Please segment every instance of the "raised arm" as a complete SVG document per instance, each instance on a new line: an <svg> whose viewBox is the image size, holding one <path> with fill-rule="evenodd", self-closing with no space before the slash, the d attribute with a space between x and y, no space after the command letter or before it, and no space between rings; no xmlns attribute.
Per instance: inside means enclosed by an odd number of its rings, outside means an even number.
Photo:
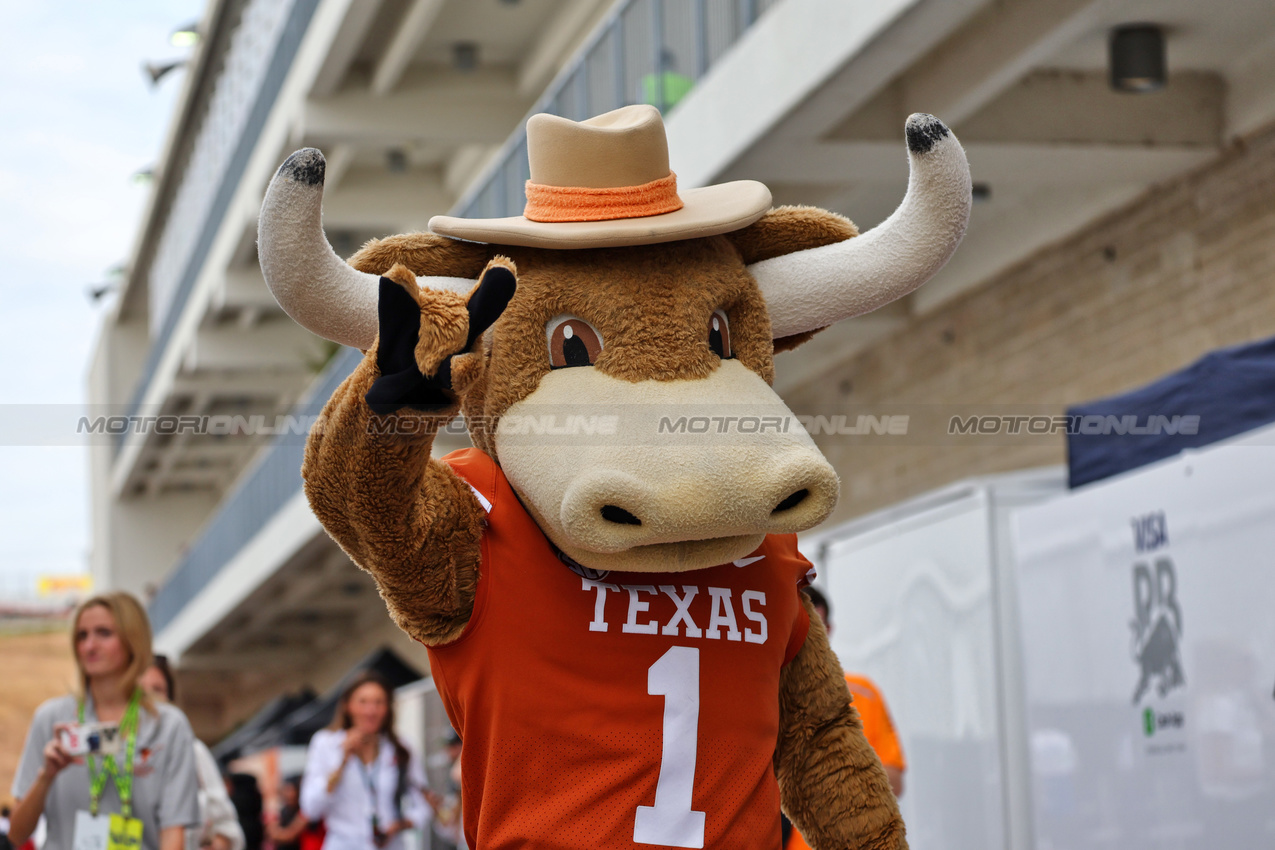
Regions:
<svg viewBox="0 0 1275 850"><path fill-rule="evenodd" d="M468 298L447 291L421 289L413 272L398 264L381 278L378 308L380 336L356 370L333 394L308 440L303 471L306 494L318 519L356 564L373 575L393 619L409 635L427 645L444 643L460 635L471 613L476 589L483 511L469 487L442 462L429 458L436 431L458 412L457 396L479 379L484 365L479 338L505 307L514 290L514 269L509 261L493 260Z"/></svg>
<svg viewBox="0 0 1275 850"><path fill-rule="evenodd" d="M857 711L850 704L846 683L821 621L807 600L803 598L811 623L806 642L794 660L783 669L780 698L781 722L776 764L783 808L814 850L903 850L907 847L903 824L894 794L879 759L866 740Z"/></svg>
<svg viewBox="0 0 1275 850"><path fill-rule="evenodd" d="M69 724L54 724L42 706L32 722L18 767L13 789L18 800L12 812L8 835L16 848L22 846L33 833L44 811L46 798L58 774L72 763L72 759L58 739L58 731Z"/></svg>

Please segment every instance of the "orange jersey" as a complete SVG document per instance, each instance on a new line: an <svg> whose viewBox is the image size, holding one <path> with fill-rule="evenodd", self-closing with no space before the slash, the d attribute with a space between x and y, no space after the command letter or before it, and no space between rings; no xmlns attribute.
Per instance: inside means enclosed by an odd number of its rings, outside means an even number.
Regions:
<svg viewBox="0 0 1275 850"><path fill-rule="evenodd" d="M866 677L846 672L845 677L853 702L862 720L865 737L884 765L906 771L906 763L898 737L884 700L875 684Z"/></svg>
<svg viewBox="0 0 1275 850"><path fill-rule="evenodd" d="M901 771L906 770L906 763L897 734L883 698L875 684L867 677L845 672L845 679L854 705L861 718L865 737L884 765L895 767ZM811 850L801 833L794 829L784 850Z"/></svg>
<svg viewBox="0 0 1275 850"><path fill-rule="evenodd" d="M703 570L667 574L597 573L562 558L518 501L499 467L481 451L470 449L443 458L480 496L488 513L475 607L464 633L451 644L429 649L432 671L449 716L461 737L463 821L468 845L486 850L533 846L630 849L640 845L771 849L780 843L779 796L772 761L778 734L780 672L802 647L809 624L798 594L812 568L797 551L794 535L768 537L749 558Z"/></svg>

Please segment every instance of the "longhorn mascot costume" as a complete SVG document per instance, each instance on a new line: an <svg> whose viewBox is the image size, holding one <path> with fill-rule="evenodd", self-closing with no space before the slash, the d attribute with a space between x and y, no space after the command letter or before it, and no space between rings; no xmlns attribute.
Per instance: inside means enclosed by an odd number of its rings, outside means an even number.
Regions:
<svg viewBox="0 0 1275 850"><path fill-rule="evenodd" d="M303 471L308 501L326 529L358 566L373 575L395 623L425 646L450 719L463 738L462 791L465 838L474 848L777 848L781 805L815 849L905 847L904 826L881 764L866 742L824 630L799 591L811 568L796 549L795 535L827 518L839 494L836 473L771 388L774 356L839 320L871 311L913 291L946 263L965 232L971 195L965 154L946 126L929 115L913 115L905 127L912 176L901 207L863 237L841 216L814 208L772 207L768 188L750 180L679 191L658 110L634 105L582 122L535 114L526 125L530 173L524 216L481 220L435 217L430 231L373 240L344 263L326 242L320 217L325 161L316 149L299 150L284 162L267 190L258 245L266 280L283 309L316 334L367 352L360 365L332 396L308 441ZM460 411L475 448L431 458L434 433Z"/></svg>

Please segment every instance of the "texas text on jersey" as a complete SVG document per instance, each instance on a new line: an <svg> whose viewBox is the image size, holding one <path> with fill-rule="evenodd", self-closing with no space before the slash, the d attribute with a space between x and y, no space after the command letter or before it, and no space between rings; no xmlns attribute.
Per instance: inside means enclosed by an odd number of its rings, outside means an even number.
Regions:
<svg viewBox="0 0 1275 850"><path fill-rule="evenodd" d="M771 848L779 845L779 797L772 760L779 729L779 681L782 667L799 652L809 624L797 591L809 578L811 566L797 551L794 536L771 536L748 558L704 570L665 574L591 573L586 577L563 560L521 506L497 465L476 449L444 458L473 488L488 512L477 597L467 629L454 643L430 649L432 670L452 723L462 737L462 794L466 837L472 847L495 848L547 845L586 848L632 848L636 846Z"/></svg>

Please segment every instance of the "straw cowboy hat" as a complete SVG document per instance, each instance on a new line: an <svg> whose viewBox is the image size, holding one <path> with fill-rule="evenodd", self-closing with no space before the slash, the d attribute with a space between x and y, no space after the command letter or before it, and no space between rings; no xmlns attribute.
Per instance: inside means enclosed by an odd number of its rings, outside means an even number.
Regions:
<svg viewBox="0 0 1275 850"><path fill-rule="evenodd" d="M433 233L476 242L561 249L642 245L721 234L748 226L762 217L771 207L771 194L765 185L748 179L700 188L679 190L669 164L667 140L661 114L653 105L626 106L579 123L549 114L536 114L527 121L527 145L531 176L526 185L527 202L522 216L488 219L468 219L435 215L428 224Z"/></svg>
<svg viewBox="0 0 1275 850"><path fill-rule="evenodd" d="M650 244L724 233L748 226L769 211L770 193L760 182L744 181L678 192L668 167L667 144L658 112L650 107L629 107L580 123L544 115L532 116L528 129L532 177L527 216L482 220L435 217L430 228L440 235L490 244L570 249ZM969 166L960 143L942 122L927 114L909 116L905 130L911 170L907 192L897 210L880 225L854 238L758 260L746 267L766 300L774 339L823 328L844 318L869 312L914 290L943 267L960 242L969 220L972 193ZM321 226L325 161L319 149L294 151L283 163L268 187L259 219L258 253L266 282L282 309L304 326L326 339L367 350L377 338L379 275L357 270L335 254ZM419 286L469 294L476 281L466 277L418 276Z"/></svg>

